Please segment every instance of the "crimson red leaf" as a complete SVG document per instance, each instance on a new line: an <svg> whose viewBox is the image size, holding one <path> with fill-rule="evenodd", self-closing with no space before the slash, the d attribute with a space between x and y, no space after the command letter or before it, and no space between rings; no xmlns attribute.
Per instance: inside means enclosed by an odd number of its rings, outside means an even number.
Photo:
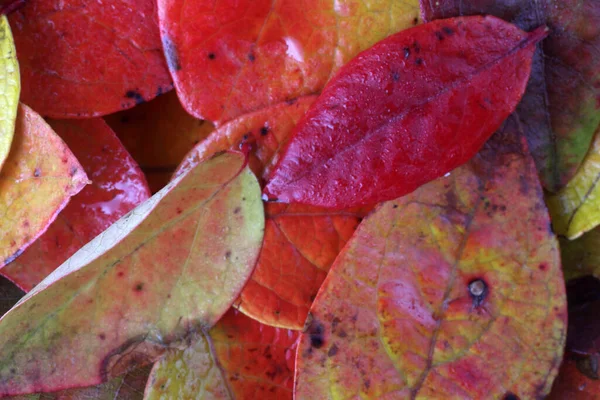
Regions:
<svg viewBox="0 0 600 400"><path fill-rule="evenodd" d="M7 277L25 291L29 291L80 248L137 205L148 198L150 194L144 175L110 128L101 118L84 120L49 120L49 124L66 143L79 161L92 183L75 196L43 235L26 250L22 255L2 269L0 273Z"/></svg>
<svg viewBox="0 0 600 400"><path fill-rule="evenodd" d="M469 160L515 108L524 91L529 76L535 44L546 35L544 27L529 34L497 18L476 16L436 21L401 32L380 42L348 63L330 83L296 128L295 133L263 192L271 199L336 208L343 208L389 200L410 192L424 183L440 176Z"/></svg>
<svg viewBox="0 0 600 400"><path fill-rule="evenodd" d="M531 77L525 94L517 109L543 184L550 191L557 191L572 178L583 160L600 120L600 11L600 3L596 0L471 0L467 2L460 0L421 0L421 7L425 21L462 15L489 14L513 22L523 29L528 30L545 23L551 28L547 39L538 46L534 56Z"/></svg>
<svg viewBox="0 0 600 400"><path fill-rule="evenodd" d="M100 1L74 0L70 1L38 0L28 0L24 7L10 15L9 20L13 32L22 78L21 99L41 115L59 118L72 118L98 116L129 108L141 102L146 101L170 89L172 84L162 50L155 14L155 0L115 1L104 4Z"/></svg>

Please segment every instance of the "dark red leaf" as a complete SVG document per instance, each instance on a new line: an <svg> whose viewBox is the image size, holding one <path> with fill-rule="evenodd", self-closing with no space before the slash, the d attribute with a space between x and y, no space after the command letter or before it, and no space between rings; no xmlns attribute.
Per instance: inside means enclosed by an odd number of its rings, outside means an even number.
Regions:
<svg viewBox="0 0 600 400"><path fill-rule="evenodd" d="M264 191L269 198L285 202L295 202L333 208L343 208L389 200L411 192L421 185L444 174L469 160L515 108L524 91L529 75L535 44L546 35L544 27L529 34L497 18L476 16L436 21L401 32L380 42L351 61L334 77L297 127L295 133Z"/></svg>
<svg viewBox="0 0 600 400"><path fill-rule="evenodd" d="M600 3L596 0L549 0L545 1L527 0L472 0L468 1L454 0L420 0L424 19L429 20L453 17L461 15L490 14L512 22L526 31L546 23L551 29L548 38L539 45L535 53L530 80L525 94L517 109L543 184L549 191L556 191L565 185L572 178L585 156L600 120L600 24Z"/></svg>

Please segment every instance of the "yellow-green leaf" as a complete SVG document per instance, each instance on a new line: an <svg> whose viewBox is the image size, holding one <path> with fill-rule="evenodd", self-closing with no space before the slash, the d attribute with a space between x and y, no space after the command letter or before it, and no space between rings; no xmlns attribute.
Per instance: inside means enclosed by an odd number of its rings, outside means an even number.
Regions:
<svg viewBox="0 0 600 400"><path fill-rule="evenodd" d="M560 239L560 244L562 261L564 277L566 281L586 275L593 275L600 279L600 227L583 234L582 236L574 240Z"/></svg>
<svg viewBox="0 0 600 400"><path fill-rule="evenodd" d="M19 68L12 33L6 16L1 15L0 18L0 169L8 155L11 145L14 133L20 90L20 83Z"/></svg>
<svg viewBox="0 0 600 400"><path fill-rule="evenodd" d="M554 231L559 235L563 235L570 239L575 239L600 224L600 180L600 129L596 131L594 140L582 164L573 179L560 191L547 197L547 203L551 214Z"/></svg>
<svg viewBox="0 0 600 400"><path fill-rule="evenodd" d="M181 341L196 331L209 329L232 304L253 270L263 239L264 215L258 182L247 166L247 157L239 153L224 153L192 168L117 222L75 254L34 289L0 320L0 395L38 392L98 384L133 367L153 362L170 347L179 346Z"/></svg>

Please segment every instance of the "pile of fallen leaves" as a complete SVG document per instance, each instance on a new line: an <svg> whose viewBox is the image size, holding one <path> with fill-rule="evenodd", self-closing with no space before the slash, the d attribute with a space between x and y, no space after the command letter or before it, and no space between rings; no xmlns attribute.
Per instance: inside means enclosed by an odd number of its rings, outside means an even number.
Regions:
<svg viewBox="0 0 600 400"><path fill-rule="evenodd" d="M600 185L600 3L596 0L429 1L185 0L21 0L5 2L0 27L0 275L0 396L16 399L383 399L600 399Z"/></svg>

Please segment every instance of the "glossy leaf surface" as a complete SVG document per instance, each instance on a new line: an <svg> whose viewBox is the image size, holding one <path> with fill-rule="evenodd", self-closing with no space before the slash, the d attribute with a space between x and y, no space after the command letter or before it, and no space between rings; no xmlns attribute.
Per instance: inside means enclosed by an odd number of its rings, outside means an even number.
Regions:
<svg viewBox="0 0 600 400"><path fill-rule="evenodd" d="M598 185L600 178L600 134L597 134L583 163L575 175L564 188L555 194L548 196L547 203L552 216L553 228L557 234L565 236L570 239L575 239L600 224L600 189Z"/></svg>
<svg viewBox="0 0 600 400"><path fill-rule="evenodd" d="M17 117L15 134L9 155L0 173L0 250L0 268L15 260L33 242L43 233L69 201L71 197L79 192L88 182L84 170L63 141L58 137L41 117L27 106L20 104Z"/></svg>
<svg viewBox="0 0 600 400"><path fill-rule="evenodd" d="M291 399L292 395L295 353L299 332L266 326L250 318L235 310L230 310L207 334L201 335L187 350L170 352L167 357L156 363L149 380L145 395L146 400L170 398L174 399Z"/></svg>
<svg viewBox="0 0 600 400"><path fill-rule="evenodd" d="M171 91L151 101L127 110L104 117L106 121L116 133L147 176L150 187L154 194L170 181L175 170L189 151L197 144L204 139L215 129L210 122L196 119L187 113L180 104L175 92Z"/></svg>
<svg viewBox="0 0 600 400"><path fill-rule="evenodd" d="M556 191L568 183L583 160L600 120L600 45L600 3L595 0L503 0L499 1L483 0L471 0L467 2L459 0L420 0L425 20L454 17L459 15L490 14L512 22L528 31L546 23L551 29L548 37L539 45L534 58L531 77L526 93L517 109L545 189Z"/></svg>
<svg viewBox="0 0 600 400"><path fill-rule="evenodd" d="M302 336L297 355L296 399L403 398L520 399L541 398L549 391L561 360L566 330L566 304L557 243L549 228L549 221L533 162L515 132L519 123L512 118L472 161L447 176L423 186L412 194L383 204L363 221L332 267L311 309L310 322Z"/></svg>
<svg viewBox="0 0 600 400"><path fill-rule="evenodd" d="M361 51L371 46L378 41L419 21L418 0L397 1L389 0L364 2L353 0L341 0L334 2L325 2L318 0L226 0L210 1L158 0L158 10L162 39L168 64L179 96L188 112L197 117L221 123L236 117L298 96L315 93L321 90L333 72Z"/></svg>
<svg viewBox="0 0 600 400"><path fill-rule="evenodd" d="M167 349L196 330L210 328L231 305L253 270L263 238L264 220L259 185L246 165L246 157L239 153L226 153L198 165L129 213L85 246L34 289L0 320L0 394L19 394L98 384L131 368L153 362Z"/></svg>
<svg viewBox="0 0 600 400"><path fill-rule="evenodd" d="M294 202L338 209L390 200L411 192L421 185L446 173L469 160L514 109L525 89L535 45L545 34L542 28L529 35L514 26L494 17L466 17L434 22L403 31L380 42L351 61L334 77L297 127L264 191L268 198L286 203Z"/></svg>
<svg viewBox="0 0 600 400"><path fill-rule="evenodd" d="M331 211L315 207L299 205L265 204L266 229L264 242L255 271L234 305L251 317L269 325L300 330L304 325L309 308L333 261L354 231L360 220L368 210L354 210ZM251 146L250 166L261 181L265 179L279 156L280 150L288 140L295 125L315 99L314 95L300 98L295 102L282 103L258 112L245 115L222 126L189 153L179 170L184 170L217 152L242 145Z"/></svg>
<svg viewBox="0 0 600 400"><path fill-rule="evenodd" d="M16 53L12 33L6 17L2 15L0 18L0 168L1 168L9 153L15 129L15 122L19 103L20 85L19 65L16 57Z"/></svg>
<svg viewBox="0 0 600 400"><path fill-rule="evenodd" d="M170 89L172 84L162 50L155 14L155 0L130 0L111 2L109 7L101 2L86 0L57 1L49 0L26 0L25 5L10 15L9 20L13 31L22 76L22 100L42 115L58 118L73 118L99 116L134 106Z"/></svg>
<svg viewBox="0 0 600 400"><path fill-rule="evenodd" d="M98 235L121 217L150 196L144 176L135 162L123 147L114 133L101 118L84 120L50 120L49 124L66 143L79 161L92 183L75 196L41 237L37 240L19 257L0 271L2 275L8 277L22 289L28 292L85 244Z"/></svg>

